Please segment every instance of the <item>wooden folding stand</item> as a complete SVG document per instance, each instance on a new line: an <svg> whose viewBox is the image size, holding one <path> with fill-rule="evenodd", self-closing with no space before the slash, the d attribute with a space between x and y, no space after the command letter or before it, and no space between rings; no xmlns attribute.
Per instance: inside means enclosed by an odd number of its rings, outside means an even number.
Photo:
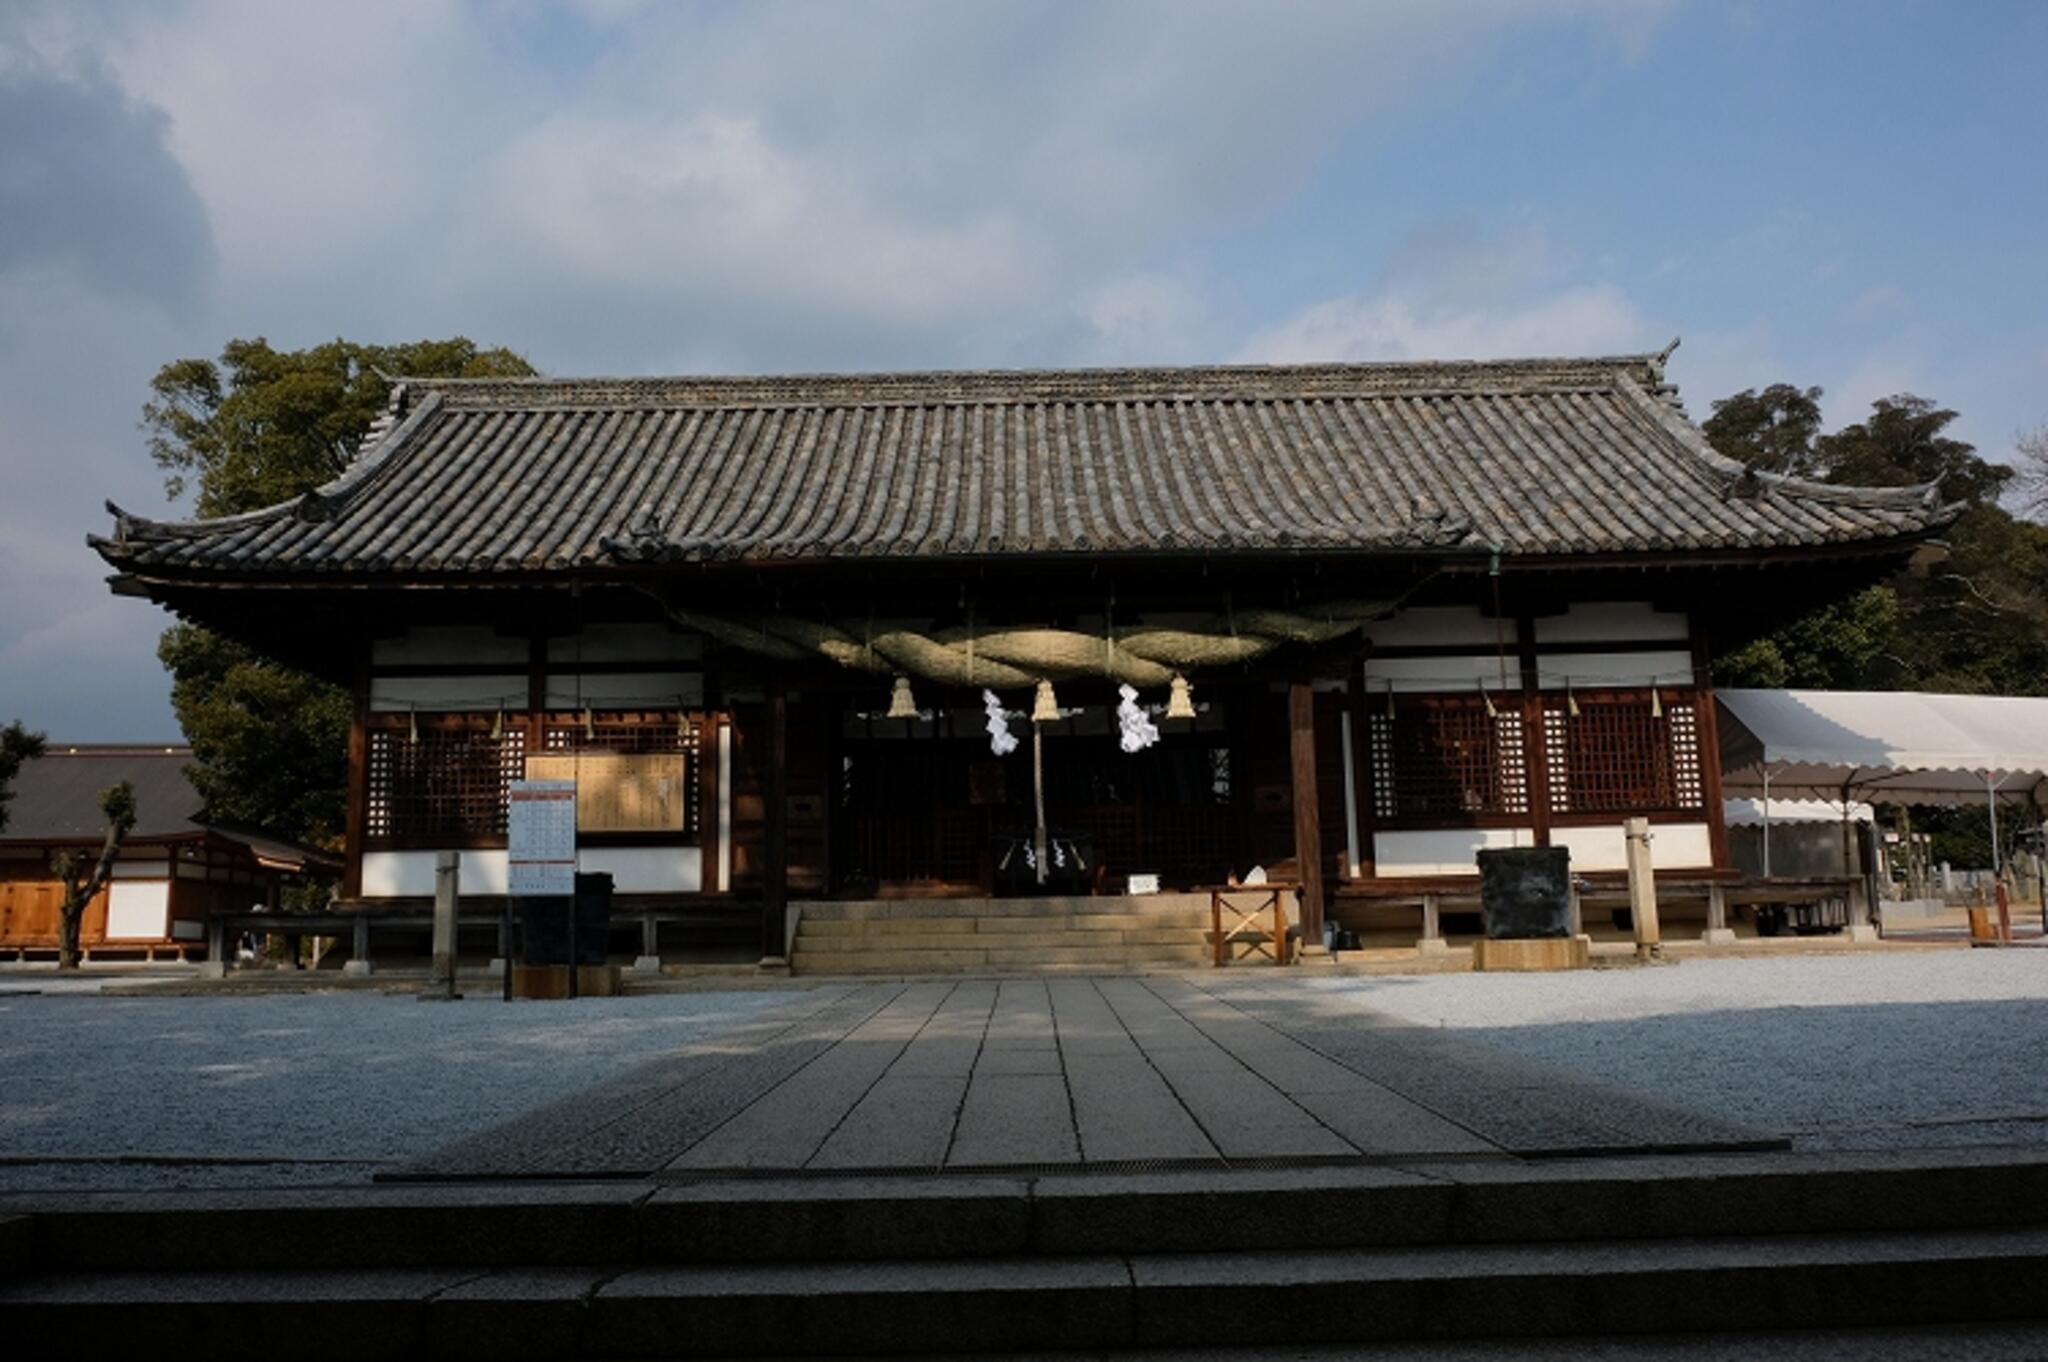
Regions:
<svg viewBox="0 0 2048 1362"><path fill-rule="evenodd" d="M1210 886L1214 966L1220 967L1261 952L1269 955L1278 966L1289 962L1286 904L1288 895L1298 892L1299 886L1294 881L1270 881L1261 885ZM1227 931L1222 919L1227 908L1234 920ZM1262 925L1262 918L1271 913L1271 929Z"/></svg>

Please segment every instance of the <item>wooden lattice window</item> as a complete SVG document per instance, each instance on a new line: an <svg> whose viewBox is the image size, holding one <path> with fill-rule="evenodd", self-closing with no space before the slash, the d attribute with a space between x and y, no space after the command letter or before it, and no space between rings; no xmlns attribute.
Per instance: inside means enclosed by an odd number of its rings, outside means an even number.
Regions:
<svg viewBox="0 0 2048 1362"><path fill-rule="evenodd" d="M1520 709L1499 703L1490 715L1483 699L1461 697L1420 697L1400 703L1393 715L1374 714L1370 726L1374 811L1378 822L1416 825L1469 823L1472 819L1511 817L1528 813L1529 801L1523 726Z"/></svg>
<svg viewBox="0 0 2048 1362"><path fill-rule="evenodd" d="M488 718L473 726L422 725L415 735L410 728L380 728L368 733L366 835L374 840L401 845L459 846L505 835L508 785L524 775L524 732L507 726L495 737Z"/></svg>
<svg viewBox="0 0 2048 1362"><path fill-rule="evenodd" d="M1576 715L1570 713L1566 700L1547 703L1544 716L1547 774L1553 813L1637 813L1699 809L1705 802L1699 751L1696 697L1690 692L1659 691L1654 710L1649 691L1578 693Z"/></svg>

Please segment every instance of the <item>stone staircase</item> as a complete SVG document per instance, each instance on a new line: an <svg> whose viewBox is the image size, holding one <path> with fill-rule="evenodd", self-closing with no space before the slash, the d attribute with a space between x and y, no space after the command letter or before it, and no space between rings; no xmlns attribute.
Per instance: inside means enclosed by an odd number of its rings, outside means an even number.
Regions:
<svg viewBox="0 0 2048 1362"><path fill-rule="evenodd" d="M1212 961L1210 902L1207 894L1163 894L1125 897L1050 897L1027 899L896 900L801 903L793 949L792 972L809 975L862 975L1120 973L1197 968Z"/></svg>
<svg viewBox="0 0 2048 1362"><path fill-rule="evenodd" d="M2048 1266L2048 1154L1951 1149L1851 1155L1768 1154L1155 1172L817 1177L386 1185L260 1191L0 1196L0 1313L9 1357L202 1356L212 1358L823 1356L994 1352L1391 1344L1423 1348L1496 1339L1507 1356L1672 1358L1984 1356L1988 1323L2048 1317L2039 1286ZM1787 1350L1751 1331L1887 1331ZM2000 1356L2041 1356L2048 1327L2004 1327ZM1641 1337L1702 1331L1669 1353Z"/></svg>

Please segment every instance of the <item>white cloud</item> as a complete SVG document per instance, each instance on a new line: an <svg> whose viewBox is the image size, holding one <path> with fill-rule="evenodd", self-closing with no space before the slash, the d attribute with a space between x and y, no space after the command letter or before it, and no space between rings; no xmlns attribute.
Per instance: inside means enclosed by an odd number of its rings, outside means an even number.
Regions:
<svg viewBox="0 0 2048 1362"><path fill-rule="evenodd" d="M1840 381L1827 388L1823 408L1830 428L1837 429L1860 422L1869 417L1875 400L1906 393L1933 396L1925 387L1926 377L1919 364L1904 355L1881 353L1866 356Z"/></svg>
<svg viewBox="0 0 2048 1362"><path fill-rule="evenodd" d="M52 218L43 239L63 242L0 280L0 463L12 494L0 507L8 596L0 610L0 696L31 695L77 737L126 713L163 723L163 681L146 654L164 616L105 596L100 567L79 543L108 492L150 510L156 481L133 425L151 373L168 359L214 353L228 337L267 334L280 345L456 334L512 345L555 372L1194 360L1215 357L1229 288L1194 265L1214 237L1259 224L1286 204L1330 150L1376 119L1425 105L1520 34L1566 25L1632 52L1668 8L1663 0L1387 0L1371 5L1308 0L1277 11L1218 0L1074 6L937 4L678 6L619 0L481 5L460 0L360 0L345 7L178 0L153 7L32 0L0 11L0 79L38 70L121 100L132 164L63 156L124 189L101 255L82 259ZM1440 289L1338 301L1271 334L1462 353L1601 346L1628 329L1629 301L1610 288L1557 280L1554 256L1539 242L1533 260L1501 264L1507 284L1439 273ZM122 659L77 688L24 640L89 654L81 629Z"/></svg>
<svg viewBox="0 0 2048 1362"><path fill-rule="evenodd" d="M1458 359L1631 352L1650 348L1652 331L1634 304L1613 284L1573 287L1526 303L1500 306L1430 306L1393 292L1321 302L1252 337L1239 354L1245 361L1275 363L1350 360Z"/></svg>

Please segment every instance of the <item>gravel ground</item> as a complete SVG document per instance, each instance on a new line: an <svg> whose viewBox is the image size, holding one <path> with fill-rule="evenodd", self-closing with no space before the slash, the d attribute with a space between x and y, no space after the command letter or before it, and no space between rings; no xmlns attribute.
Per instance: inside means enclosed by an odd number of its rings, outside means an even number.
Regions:
<svg viewBox="0 0 2048 1362"><path fill-rule="evenodd" d="M1641 1093L1791 1136L1800 1149L1862 1149L1983 1143L2048 1145L2048 949L1694 961L1663 968L1624 968L1552 974L1477 974L1318 979L1311 986L1417 1026L1455 1028L1462 1036Z"/></svg>
<svg viewBox="0 0 2048 1362"><path fill-rule="evenodd" d="M786 992L749 991L515 1005L481 999L427 1005L414 997L363 993L245 997L115 998L70 994L0 996L0 1189L262 1186L363 1180L386 1161L410 1158L544 1102L556 1100L795 996ZM223 1158L276 1160L253 1165L217 1163Z"/></svg>
<svg viewBox="0 0 2048 1362"><path fill-rule="evenodd" d="M117 998L64 993L0 996L0 1189L225 1186L347 1182L593 1084L798 995L783 990L668 995L507 1007L490 999L426 1005L411 997L360 993L235 997ZM1415 1026L1455 1028L1465 1037L1642 1093L1792 1136L1801 1148L1857 1148L1984 1143L2048 1144L2048 949L1683 962L1673 967L1552 974L1298 978L1301 985Z"/></svg>

